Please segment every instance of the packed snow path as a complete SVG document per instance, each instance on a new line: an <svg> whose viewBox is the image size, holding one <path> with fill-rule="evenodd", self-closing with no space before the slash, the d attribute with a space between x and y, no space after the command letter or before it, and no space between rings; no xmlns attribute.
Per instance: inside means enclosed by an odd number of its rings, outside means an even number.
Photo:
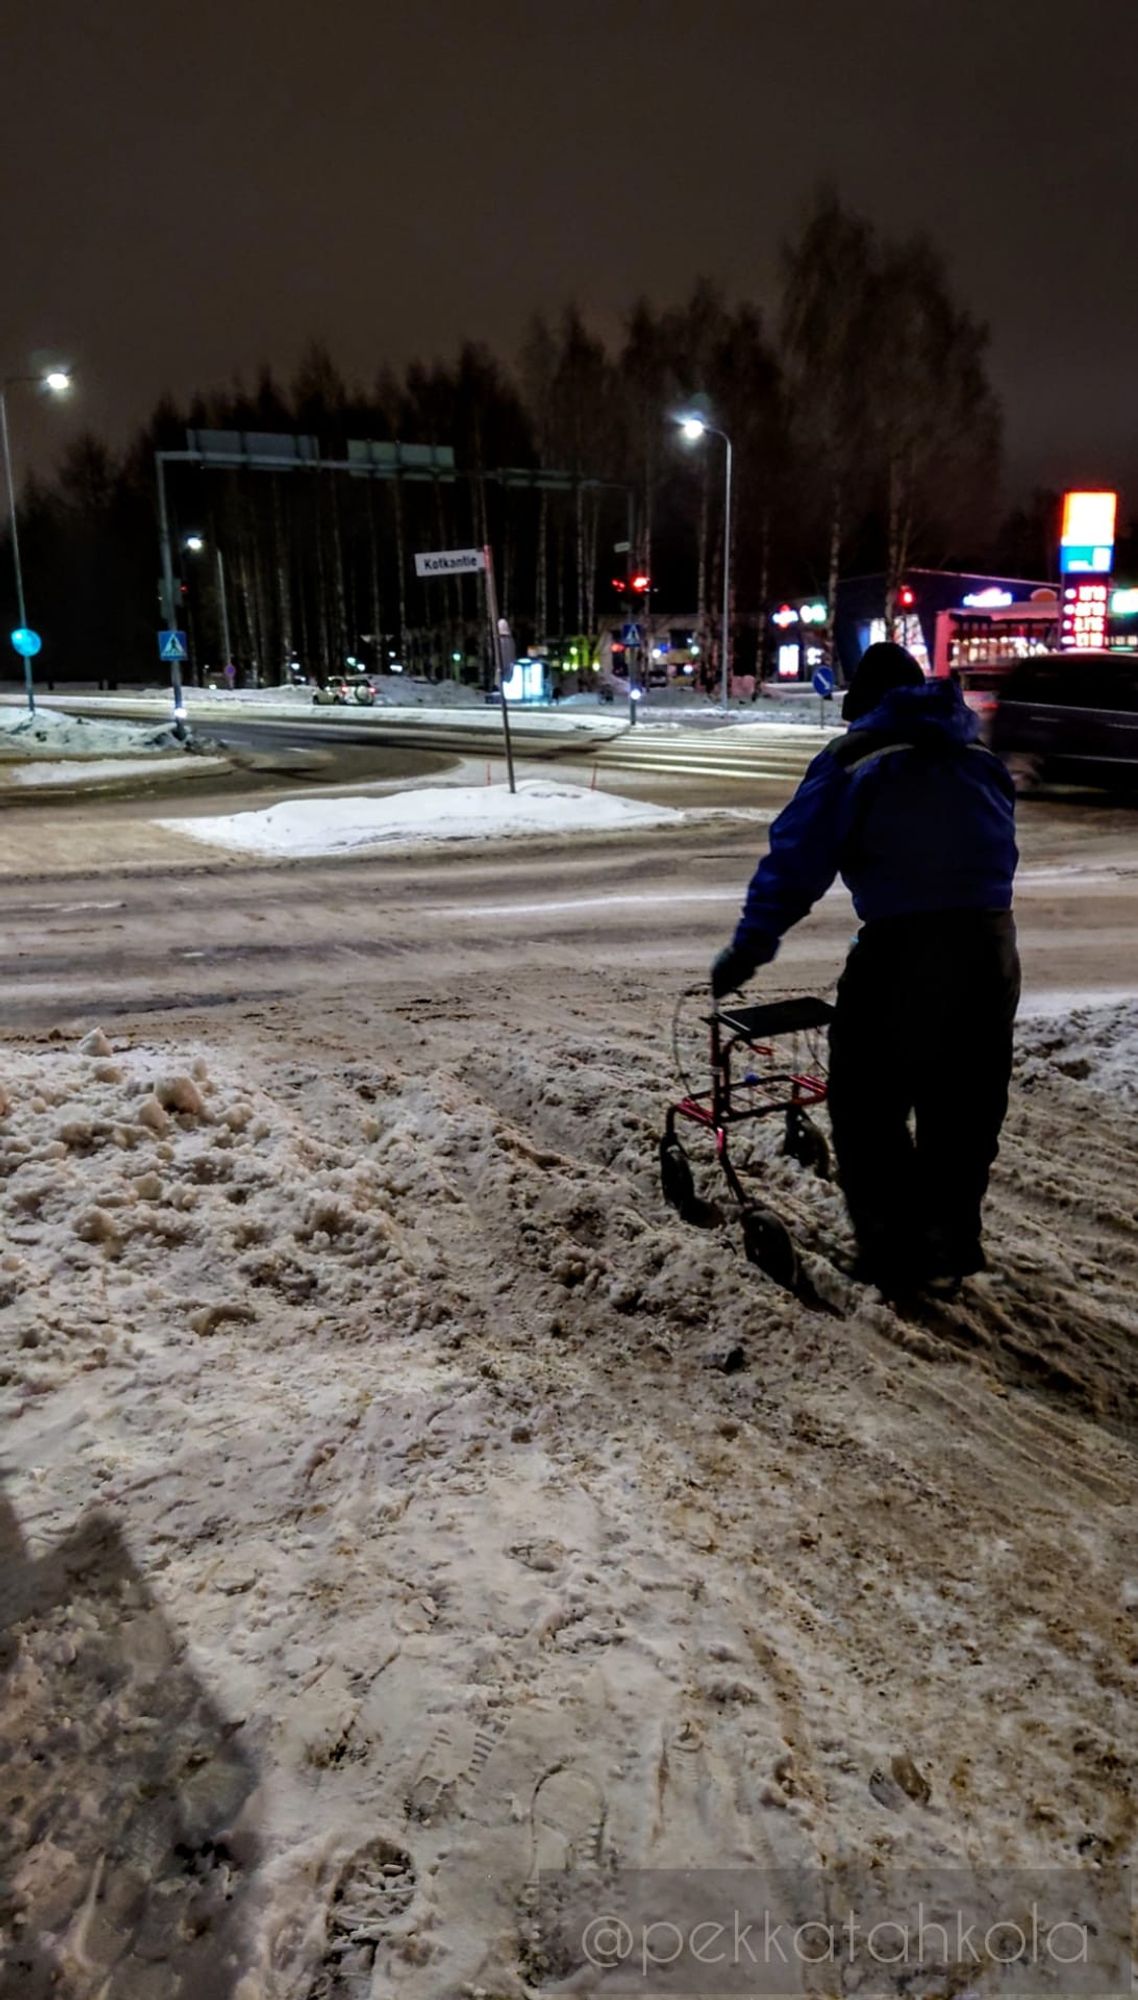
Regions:
<svg viewBox="0 0 1138 2000"><path fill-rule="evenodd" d="M44 1032L3 1049L4 1722L0 1726L0 1836L7 1936L0 1993L128 2000L350 2000L543 1990L567 1973L533 1923L535 1874L574 1863L611 1892L630 1867L1085 1864L1110 1873L1130 1849L1134 1821L1134 1427L1138 1401L1133 1125L1138 1019L1134 1005L1026 1026L992 1206L993 1275L973 1282L960 1310L919 1327L832 1275L844 1319L808 1312L745 1265L730 1227L692 1232L661 1206L653 1152L667 1080L663 998L635 976L565 974L518 991L508 975L370 1004L269 1002L76 1040ZM843 1236L836 1192L771 1153L767 1184L819 1261Z"/></svg>

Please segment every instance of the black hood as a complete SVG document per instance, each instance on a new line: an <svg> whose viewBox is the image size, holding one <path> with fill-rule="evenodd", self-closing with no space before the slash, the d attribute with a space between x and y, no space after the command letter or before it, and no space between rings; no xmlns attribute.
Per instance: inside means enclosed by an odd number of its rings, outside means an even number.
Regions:
<svg viewBox="0 0 1138 2000"><path fill-rule="evenodd" d="M880 642L870 646L863 655L854 673L843 702L842 714L847 723L856 721L878 706L884 697L896 689L904 687L922 687L925 683L925 676L916 660L904 647L892 642Z"/></svg>

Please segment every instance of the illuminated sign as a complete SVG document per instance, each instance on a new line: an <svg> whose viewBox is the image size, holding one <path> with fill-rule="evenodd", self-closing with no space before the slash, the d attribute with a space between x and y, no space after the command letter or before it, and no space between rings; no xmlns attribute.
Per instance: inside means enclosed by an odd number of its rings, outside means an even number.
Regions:
<svg viewBox="0 0 1138 2000"><path fill-rule="evenodd" d="M1009 606L1015 601L1012 591L996 587L990 587L985 589L964 595L963 602L964 607L975 609L991 609Z"/></svg>
<svg viewBox="0 0 1138 2000"><path fill-rule="evenodd" d="M827 615L827 604L823 601L811 601L800 606L800 616L803 623L808 625L812 624L820 625L825 623Z"/></svg>
<svg viewBox="0 0 1138 2000"><path fill-rule="evenodd" d="M1138 615L1138 588L1120 588L1113 592L1110 599L1110 610L1113 616L1128 617Z"/></svg>
<svg viewBox="0 0 1138 2000"><path fill-rule="evenodd" d="M1078 544L1113 542L1117 500L1117 494L1112 491L1069 491L1064 496L1061 538L1063 543Z"/></svg>
<svg viewBox="0 0 1138 2000"><path fill-rule="evenodd" d="M780 645L777 652L777 671L779 679L798 679L800 671L799 649L796 643Z"/></svg>
<svg viewBox="0 0 1138 2000"><path fill-rule="evenodd" d="M772 616L772 623L781 629L785 629L798 622L799 614L788 604L783 604Z"/></svg>
<svg viewBox="0 0 1138 2000"><path fill-rule="evenodd" d="M508 701L530 701L542 699L544 692L544 660L520 656L515 662L508 680L504 682L502 691Z"/></svg>
<svg viewBox="0 0 1138 2000"><path fill-rule="evenodd" d="M1064 586L1060 643L1063 650L1103 650L1106 646L1108 600L1109 595L1107 583L1100 581L1082 581Z"/></svg>
<svg viewBox="0 0 1138 2000"><path fill-rule="evenodd" d="M1064 494L1060 555L1060 567L1063 574L1075 573L1108 574L1112 566L1117 500L1115 491L1072 491Z"/></svg>

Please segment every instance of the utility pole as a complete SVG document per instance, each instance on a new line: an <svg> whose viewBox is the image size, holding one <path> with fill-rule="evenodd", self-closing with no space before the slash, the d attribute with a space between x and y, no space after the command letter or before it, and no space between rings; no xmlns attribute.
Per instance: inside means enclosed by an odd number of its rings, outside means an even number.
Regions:
<svg viewBox="0 0 1138 2000"><path fill-rule="evenodd" d="M32 659L42 646L39 635L28 629L18 529L18 523L7 409L7 391L9 387L25 384L45 389L58 396L67 392L71 386L71 376L63 369L54 369L41 376L13 376L0 378L0 442L4 462L9 515L9 524L16 584L19 625L12 637L12 644L23 660L26 690L29 712L35 715L35 701Z"/></svg>
<svg viewBox="0 0 1138 2000"><path fill-rule="evenodd" d="M233 666L226 588L225 569L223 553L219 543L215 540L215 554L217 586L222 637L223 667Z"/></svg>

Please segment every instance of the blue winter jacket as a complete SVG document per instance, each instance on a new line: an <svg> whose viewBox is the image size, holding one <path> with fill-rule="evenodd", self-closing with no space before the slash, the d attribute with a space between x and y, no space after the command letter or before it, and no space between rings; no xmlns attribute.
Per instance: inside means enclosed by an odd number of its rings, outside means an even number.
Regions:
<svg viewBox="0 0 1138 2000"><path fill-rule="evenodd" d="M794 796L770 828L769 851L753 875L734 942L760 965L774 958L784 931L804 917L840 872L862 922L933 911L1005 910L1010 906L1017 853L1014 824L1014 788L1001 761L977 743L978 724L954 681L946 678L895 690L813 760Z"/></svg>

